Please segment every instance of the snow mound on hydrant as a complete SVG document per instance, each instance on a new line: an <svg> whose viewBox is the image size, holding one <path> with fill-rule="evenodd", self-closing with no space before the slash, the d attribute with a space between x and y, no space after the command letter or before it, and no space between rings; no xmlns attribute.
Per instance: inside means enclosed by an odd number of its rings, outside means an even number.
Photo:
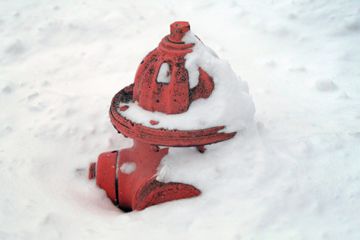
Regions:
<svg viewBox="0 0 360 240"><path fill-rule="evenodd" d="M192 130L208 128L218 126L225 126L225 132L244 130L253 125L254 121L255 106L249 93L247 82L241 80L233 71L227 62L218 58L214 51L206 46L190 31L183 38L184 43L194 43L193 51L185 56L186 61L185 66L189 74L189 80L190 88L194 87L198 84L199 72L200 67L208 73L213 79L215 87L209 98L205 99L199 99L191 103L188 111L183 113L170 115L158 112L151 112L143 109L135 103L130 103L127 111L122 113L126 118L149 127L156 128L174 129L183 130ZM150 125L150 120L154 120L160 122L156 126Z"/></svg>
<svg viewBox="0 0 360 240"><path fill-rule="evenodd" d="M207 145L205 154L201 154L192 148L170 148L169 153L162 161L158 169L157 180L164 182L180 182L192 184L200 189L204 193L209 191L213 184L209 183L209 178L212 179L218 178L216 171L222 168L223 163L230 166L237 165L241 156L233 154L233 158L222 158L222 156L226 156L235 149L241 147L248 138L254 131L241 131L243 130L254 130L254 122L255 107L249 92L248 85L237 76L226 61L220 59L213 50L203 44L200 39L191 32L188 32L182 40L186 43L194 43L193 51L185 56L186 61L185 66L189 73L189 80L190 88L194 87L198 84L199 74L198 70L200 67L208 73L213 79L215 87L209 98L205 99L198 99L191 104L188 112L181 114L170 116L179 117L185 116L194 119L193 122L186 123L186 127L190 126L194 129L225 125L225 131L239 131L234 139L217 144ZM222 176L223 180L228 178Z"/></svg>

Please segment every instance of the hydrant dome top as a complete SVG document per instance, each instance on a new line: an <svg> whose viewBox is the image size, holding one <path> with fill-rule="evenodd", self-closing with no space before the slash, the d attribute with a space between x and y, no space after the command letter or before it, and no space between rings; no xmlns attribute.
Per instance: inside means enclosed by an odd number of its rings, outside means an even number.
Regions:
<svg viewBox="0 0 360 240"><path fill-rule="evenodd" d="M157 48L150 52L143 60L139 66L135 76L134 89L134 100L138 102L139 106L146 110L154 112L154 111L161 112L168 114L179 114L187 111L191 103L196 100L202 98L208 98L211 94L214 88L214 83L212 77L200 67L194 71L198 73L198 84L193 87L189 81L189 77L192 73L186 67L186 56L193 51L194 44L184 44L183 39L190 30L190 26L188 22L182 21L178 21L170 25L170 34L164 37Z"/></svg>

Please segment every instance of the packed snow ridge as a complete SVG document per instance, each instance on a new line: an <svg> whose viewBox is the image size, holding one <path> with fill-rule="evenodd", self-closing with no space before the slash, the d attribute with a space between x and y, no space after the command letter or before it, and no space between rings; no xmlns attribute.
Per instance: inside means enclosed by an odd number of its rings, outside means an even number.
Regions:
<svg viewBox="0 0 360 240"><path fill-rule="evenodd" d="M255 107L249 92L247 83L238 77L227 62L219 58L213 50L206 46L189 30L182 40L186 43L194 43L193 51L185 56L186 61L185 66L189 74L189 82L190 88L194 87L198 84L199 72L200 67L206 71L213 79L215 87L209 98L205 99L199 99L191 103L188 111L180 114L169 115L158 112L151 112L143 109L136 103L129 103L129 109L122 113L126 118L149 127L160 128L186 130L191 130L200 129L218 126L225 126L225 132L244 130L252 126L254 122ZM166 67L162 66L160 74L164 82L168 81L166 78ZM150 124L150 120L155 120L160 123L155 126Z"/></svg>

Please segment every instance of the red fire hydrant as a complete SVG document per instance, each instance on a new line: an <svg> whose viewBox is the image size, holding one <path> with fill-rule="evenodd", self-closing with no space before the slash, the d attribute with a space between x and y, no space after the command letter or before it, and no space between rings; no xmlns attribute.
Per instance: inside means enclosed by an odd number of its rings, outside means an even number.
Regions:
<svg viewBox="0 0 360 240"><path fill-rule="evenodd" d="M99 157L97 163L91 163L89 173L90 180L96 177L96 184L104 190L115 205L124 210L140 210L152 205L168 201L198 196L200 192L197 188L189 184L173 182L165 183L156 180L157 172L160 162L168 153L169 147L196 147L202 154L205 150L205 145L227 140L234 136L236 132L226 133L221 131L225 126L214 126L209 128L194 130L184 130L160 128L154 127L160 123L155 120L150 120L151 127L136 122L129 116L124 116L125 112L135 104L141 107L143 111L160 112L170 115L185 113L194 101L201 98L208 98L216 87L211 76L201 68L198 68L199 78L196 86L190 87L188 71L185 66L186 61L185 56L192 51L193 43L185 44L182 40L184 36L190 29L190 25L186 22L174 22L170 27L171 33L163 38L158 47L152 51L143 59L138 68L134 83L124 88L114 96L110 109L111 122L118 132L129 138L133 139L133 147L126 149L103 153ZM160 74L164 75L165 79L159 79Z"/></svg>

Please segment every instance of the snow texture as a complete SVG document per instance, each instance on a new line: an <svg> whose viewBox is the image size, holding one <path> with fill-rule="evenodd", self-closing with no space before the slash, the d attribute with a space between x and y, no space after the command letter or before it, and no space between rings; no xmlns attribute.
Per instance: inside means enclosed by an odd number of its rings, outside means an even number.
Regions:
<svg viewBox="0 0 360 240"><path fill-rule="evenodd" d="M170 0L150 1L90 1L2 0L0 6L0 240L35 239L171 239L290 240L360 240L360 80L360 3L356 0L278 0L174 1ZM140 60L169 32L169 24L177 20L188 20L191 24L191 30L219 55L230 63L234 72L247 82L256 110L254 128L239 133L230 141L208 146L205 153L201 154L193 148L172 148L161 164L158 177L164 181L181 181L192 184L203 191L200 197L162 204L137 212L124 213L115 207L94 182L87 179L87 169L100 153L131 146L131 140L121 136L113 129L108 116L109 103L114 94L132 82Z"/></svg>

